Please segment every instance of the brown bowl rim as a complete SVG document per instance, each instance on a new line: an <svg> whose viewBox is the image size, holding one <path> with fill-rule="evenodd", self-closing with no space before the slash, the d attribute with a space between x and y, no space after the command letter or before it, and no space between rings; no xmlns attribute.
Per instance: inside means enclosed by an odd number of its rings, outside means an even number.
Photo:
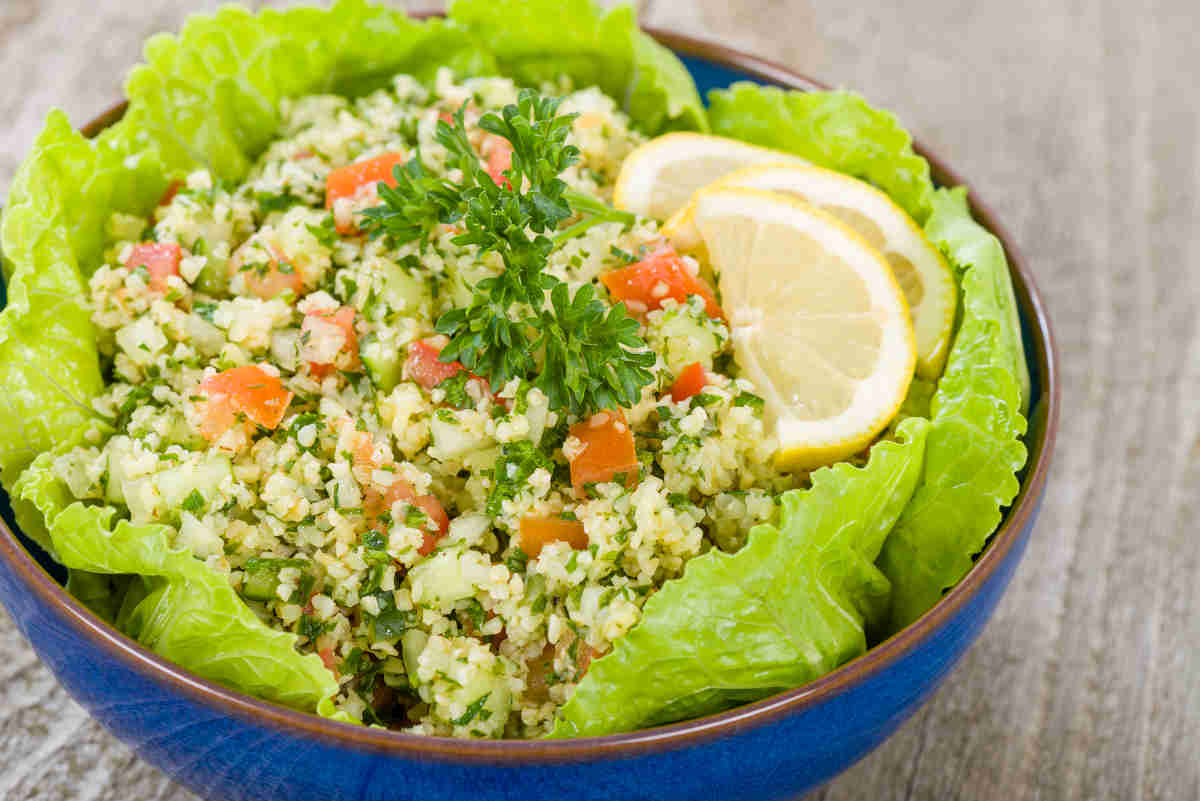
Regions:
<svg viewBox="0 0 1200 801"><path fill-rule="evenodd" d="M161 657L105 623L68 594L29 554L4 521L0 520L0 557L45 603L59 608L76 633L89 639L131 669L169 685L191 699L242 720L282 729L326 743L422 759L474 763L530 764L624 757L691 746L766 724L819 703L888 667L949 622L1004 562L1035 513L1048 473L1058 428L1059 395L1057 346L1042 298L1012 239L987 205L972 194L971 209L975 219L998 238L1007 254L1019 305L1026 310L1034 338L1027 344L1032 350L1042 397L1026 438L1030 456L1020 490L990 542L966 576L919 619L859 657L806 685L711 716L627 733L556 740L516 740L480 741L407 734L336 722L249 696L199 677ZM788 89L819 90L829 87L781 65L715 42L645 25L646 32L671 49ZM913 149L929 162L935 182L944 187L964 184L957 174L916 140ZM85 136L92 137L122 118L128 103L122 101L80 129Z"/></svg>

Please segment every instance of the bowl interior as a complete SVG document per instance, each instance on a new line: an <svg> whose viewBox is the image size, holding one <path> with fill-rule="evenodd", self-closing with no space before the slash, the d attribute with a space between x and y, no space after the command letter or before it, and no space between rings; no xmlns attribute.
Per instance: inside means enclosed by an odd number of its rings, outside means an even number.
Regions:
<svg viewBox="0 0 1200 801"><path fill-rule="evenodd" d="M1025 504L1043 475L1052 442L1057 403L1054 380L1055 357L1049 324L1036 289L1011 241L990 211L972 197L972 210L977 220L1000 238L1010 259L1032 385L1030 405L1030 427L1026 439L1030 455L1020 477L1021 489L988 547L993 549L1001 538L1015 538L1019 532L1007 524L1014 512ZM749 81L801 90L824 89L823 85L772 63L718 45L668 32L651 30L654 36L677 53L690 70L703 96L711 89L723 88L736 81ZM65 584L67 571L21 532L15 521L7 492L0 486L0 538L11 532L41 569L60 585ZM914 148L930 162L934 179L938 185L949 186L964 183L956 174L917 143ZM110 110L82 130L91 137L121 118L124 104ZM976 567L958 585L965 593L971 590L967 586L982 567L977 561ZM90 613L62 594L62 602L78 608L75 613L91 617ZM6 300L4 280L0 275L0 309ZM143 651L141 645L126 639L130 650ZM204 686L210 683L193 676L193 684ZM228 692L209 684L222 696ZM847 669L842 665L833 675ZM756 702L763 705L773 699Z"/></svg>

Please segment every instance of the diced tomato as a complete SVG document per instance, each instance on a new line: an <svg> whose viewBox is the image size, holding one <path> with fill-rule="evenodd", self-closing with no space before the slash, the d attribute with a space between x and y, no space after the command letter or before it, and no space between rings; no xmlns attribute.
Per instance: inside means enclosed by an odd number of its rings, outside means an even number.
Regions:
<svg viewBox="0 0 1200 801"><path fill-rule="evenodd" d="M207 396L204 419L201 424L201 433L211 441L217 439L236 422L236 416L239 412L255 423L269 429L275 429L282 420L294 394L286 389L279 378L269 374L255 364L230 369L207 378L200 385L200 390Z"/></svg>
<svg viewBox="0 0 1200 801"><path fill-rule="evenodd" d="M484 139L480 148L483 155L486 160L486 171L495 183L500 186L504 186L509 183L503 173L511 167L513 148L509 140L494 134L488 134Z"/></svg>
<svg viewBox="0 0 1200 801"><path fill-rule="evenodd" d="M419 495L408 481L398 477L382 493L364 478L372 471L381 466L377 458L374 438L367 432L355 432L352 453L356 476L366 484L363 501L364 509L373 526L382 529L379 518L390 510L397 501L404 501L423 511L434 527L424 531L423 544L417 549L421 555L427 555L435 549L438 541L448 532L449 518L439 500L432 494ZM389 464L390 457L384 457Z"/></svg>
<svg viewBox="0 0 1200 801"><path fill-rule="evenodd" d="M303 278L296 272L295 268L285 262L273 260L269 262L266 270L260 274L257 270L250 270L245 273L245 283L248 290L257 297L264 299L270 299L290 290L298 296L302 294L304 289Z"/></svg>
<svg viewBox="0 0 1200 801"><path fill-rule="evenodd" d="M568 543L575 550L586 549L589 541L582 522L575 520L569 520L558 517L523 517L520 522L520 549L531 558L536 558L545 546L551 543L560 541Z"/></svg>
<svg viewBox="0 0 1200 801"><path fill-rule="evenodd" d="M452 113L445 111L443 111L438 114L438 118L443 121L449 126L453 127L455 123L454 117Z"/></svg>
<svg viewBox="0 0 1200 801"><path fill-rule="evenodd" d="M170 203L174 198L183 184L183 181L177 179L170 182L160 199L158 203L159 206L164 206Z"/></svg>
<svg viewBox="0 0 1200 801"><path fill-rule="evenodd" d="M699 361L684 368L671 386L669 392L673 401L677 403L687 399L701 392L707 384L708 380L707 372Z"/></svg>
<svg viewBox="0 0 1200 801"><path fill-rule="evenodd" d="M350 357L346 362L346 369L351 371L359 369L358 342L354 325L355 319L355 311L353 307L343 306L333 310L306 314L301 328L302 336L307 332L311 336L320 331L323 325L331 324L341 330L344 340L339 353L348 353ZM310 374L319 379L324 377L335 369L335 364L330 362L309 361Z"/></svg>
<svg viewBox="0 0 1200 801"><path fill-rule="evenodd" d="M404 376L416 382L426 389L431 390L443 381L454 376L466 368L457 361L446 363L440 361L438 357L445 344L439 337L412 342L408 346L408 354L404 368Z"/></svg>
<svg viewBox="0 0 1200 801"><path fill-rule="evenodd" d="M425 529L423 543L417 550L423 557L433 551L442 537L448 532L449 518L442 505L433 494L418 495L410 484L401 478L392 483L382 497L380 513L389 511L397 501L404 501L424 512L437 529Z"/></svg>
<svg viewBox="0 0 1200 801"><path fill-rule="evenodd" d="M297 296L302 295L305 288L303 278L298 271L288 260L285 253L276 247L271 248L272 257L264 265L259 261L263 248L252 239L240 247L229 261L229 273L231 278L240 274L248 292L266 301L290 290ZM256 261L247 266L247 258L252 258Z"/></svg>
<svg viewBox="0 0 1200 801"><path fill-rule="evenodd" d="M372 158L332 170L328 175L326 181L326 208L332 209L335 201L342 198L353 198L365 189L373 187L381 182L391 186L397 185L392 170L398 165L402 165L405 160L404 154L397 152L388 152ZM341 234L351 234L356 229L351 225L338 224L335 229Z"/></svg>
<svg viewBox="0 0 1200 801"><path fill-rule="evenodd" d="M682 258L670 247L662 249L643 260L622 268L602 274L599 278L617 300L636 302L648 310L660 308L664 299L671 298L682 304L690 295L700 295L705 301L707 314L712 318L726 319L711 288L700 278L689 271Z"/></svg>
<svg viewBox="0 0 1200 801"><path fill-rule="evenodd" d="M582 443L581 449L570 461L570 471L572 484L577 495L583 496L586 484L612 481L623 474L625 486L630 487L636 485L639 475L639 463L637 458L633 433L621 412L617 410L600 412L588 419L570 426L570 435Z"/></svg>
<svg viewBox="0 0 1200 801"><path fill-rule="evenodd" d="M179 266L182 256L182 251L179 245L174 243L163 243L147 242L134 245L124 265L132 271L144 265L149 275L149 286L152 291L163 292L167 291L167 278L180 275Z"/></svg>
<svg viewBox="0 0 1200 801"><path fill-rule="evenodd" d="M325 667L329 670L337 673L337 666L338 662L334 650L332 646L328 646L319 650L318 653Z"/></svg>

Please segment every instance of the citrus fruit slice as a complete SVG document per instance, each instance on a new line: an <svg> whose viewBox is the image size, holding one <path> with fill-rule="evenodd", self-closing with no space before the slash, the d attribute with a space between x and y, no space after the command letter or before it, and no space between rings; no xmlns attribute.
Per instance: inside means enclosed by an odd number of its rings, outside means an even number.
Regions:
<svg viewBox="0 0 1200 801"><path fill-rule="evenodd" d="M617 208L664 220L686 204L695 191L736 170L750 165L771 162L808 163L802 159L781 152L722 137L688 132L674 132L657 137L636 148L623 162L614 188L613 203Z"/></svg>
<svg viewBox="0 0 1200 801"><path fill-rule="evenodd" d="M834 217L788 195L734 186L721 186L699 192L694 201L694 223L718 274L723 306L729 317L735 356L744 376L756 384L779 443L777 465L784 469L811 469L842 459L862 450L886 427L901 405L913 376L916 350L907 305L893 273L878 251Z"/></svg>
<svg viewBox="0 0 1200 801"><path fill-rule="evenodd" d="M838 172L806 164L780 163L746 168L723 177L713 186L740 186L784 193L801 199L834 216L851 228L883 255L903 291L911 313L917 350L917 375L935 381L943 372L951 340L957 305L957 287L949 265L909 216L884 193L864 182ZM691 251L698 250L701 244L691 218L693 210L686 205L665 224L662 231L678 249Z"/></svg>

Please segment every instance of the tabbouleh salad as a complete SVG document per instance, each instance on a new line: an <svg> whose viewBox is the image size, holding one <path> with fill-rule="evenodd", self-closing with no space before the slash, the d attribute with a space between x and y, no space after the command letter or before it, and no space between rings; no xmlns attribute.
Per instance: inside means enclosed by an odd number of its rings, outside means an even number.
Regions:
<svg viewBox="0 0 1200 801"><path fill-rule="evenodd" d="M464 103L467 136L495 181L510 164L511 144L477 127L480 115L518 101L517 86L503 78L455 80L443 69L430 89L407 76L357 101L321 94L285 104L283 130L242 185L225 187L206 171L193 171L147 219L117 214L110 224L118 240L89 282L102 353L113 360L114 381L93 405L116 423L114 436L62 453L53 464L77 498L124 504L133 523L167 523L176 541L223 575L265 622L298 635L300 649L318 653L341 682L336 704L353 717L432 735L533 737L545 734L587 666L636 623L646 598L709 547L737 550L754 524L777 520L776 493L801 481L771 468L772 445L753 386L730 364L728 324L697 293L676 300L666 282L654 289L653 308L634 302L654 375L630 409L578 415L550 407L545 392L516 377L497 387L438 356L448 340L433 329L440 313L468 304L475 283L504 269L497 255L454 242L462 228L440 224L428 238L404 243L359 231L362 210L379 204L374 166L403 164L417 151L429 172L445 173L448 153L434 135ZM575 115L568 140L581 156L562 176L570 187L606 200L623 157L643 139L607 95L590 88L566 92L559 113ZM553 251L547 270L573 289L645 260L675 259L694 277L699 263L670 253L651 220L598 223ZM696 370L702 377L694 387L676 384Z"/></svg>
<svg viewBox="0 0 1200 801"><path fill-rule="evenodd" d="M0 473L18 528L68 570L67 591L117 630L205 680L330 719L426 735L478 738L602 735L698 717L806 684L846 663L925 613L968 572L1018 492L1030 389L1014 294L1001 244L972 219L964 190L937 188L897 119L848 91L799 92L739 82L701 97L685 65L638 28L632 8L599 9L585 0L456 0L445 20L419 20L363 0L340 0L331 7L252 13L230 6L151 41L128 81L125 117L89 140L55 110L14 179L0 224L7 306L0 312Z"/></svg>

